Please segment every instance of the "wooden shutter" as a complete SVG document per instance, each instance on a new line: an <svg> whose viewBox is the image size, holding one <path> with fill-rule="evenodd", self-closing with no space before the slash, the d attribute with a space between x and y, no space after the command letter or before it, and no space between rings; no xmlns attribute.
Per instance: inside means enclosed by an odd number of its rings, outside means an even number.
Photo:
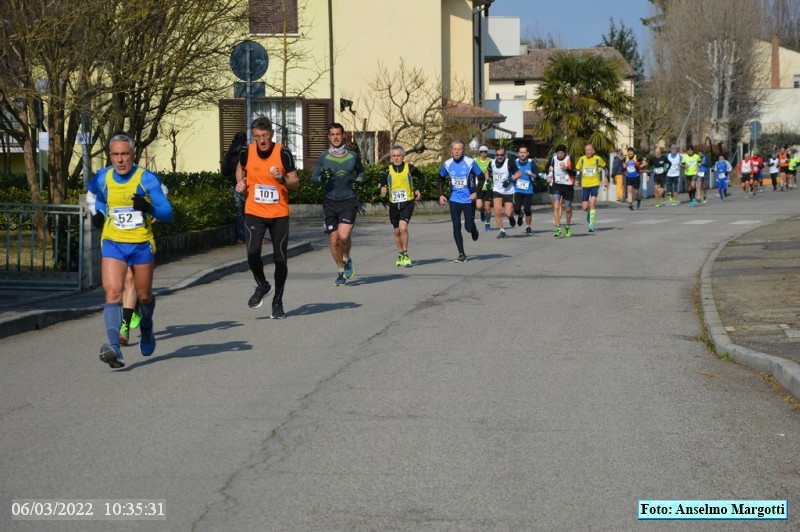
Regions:
<svg viewBox="0 0 800 532"><path fill-rule="evenodd" d="M220 124L220 161L222 161L236 133L246 131L246 122L245 118L246 110L246 103L244 99L236 99L234 100L222 100L219 102Z"/></svg>
<svg viewBox="0 0 800 532"><path fill-rule="evenodd" d="M377 152L378 162L382 163L389 160L391 144L390 143L391 140L389 131L377 131Z"/></svg>
<svg viewBox="0 0 800 532"><path fill-rule="evenodd" d="M332 104L331 100L321 99L303 100L303 141L304 151L303 155L304 161L304 168L312 168L316 161L320 153L328 148L327 131L328 125L333 121Z"/></svg>

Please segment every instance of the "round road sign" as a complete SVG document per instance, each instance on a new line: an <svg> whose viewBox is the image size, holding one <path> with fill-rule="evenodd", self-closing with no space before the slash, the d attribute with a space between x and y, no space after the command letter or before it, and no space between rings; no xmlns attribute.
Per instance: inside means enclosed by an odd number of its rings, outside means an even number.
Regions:
<svg viewBox="0 0 800 532"><path fill-rule="evenodd" d="M264 47L258 43L250 40L244 40L235 46L232 51L230 59L230 64L233 72L237 77L243 81L252 81L260 78L266 73L268 65L268 56Z"/></svg>

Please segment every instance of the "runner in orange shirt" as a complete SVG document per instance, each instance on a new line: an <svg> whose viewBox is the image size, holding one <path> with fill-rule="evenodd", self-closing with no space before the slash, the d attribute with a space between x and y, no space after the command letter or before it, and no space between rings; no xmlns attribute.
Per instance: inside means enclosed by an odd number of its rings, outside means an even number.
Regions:
<svg viewBox="0 0 800 532"><path fill-rule="evenodd" d="M250 308L260 308L264 297L271 293L272 287L265 277L262 256L262 240L269 229L273 250L275 292L273 297L271 318L280 319L285 317L283 306L283 292L288 273L287 257L289 226L288 189L297 190L300 184L292 154L287 148L272 141L273 128L269 118L259 116L251 124L253 142L242 152L236 175L236 191L245 194L245 235L248 263L257 285L254 293L247 302Z"/></svg>

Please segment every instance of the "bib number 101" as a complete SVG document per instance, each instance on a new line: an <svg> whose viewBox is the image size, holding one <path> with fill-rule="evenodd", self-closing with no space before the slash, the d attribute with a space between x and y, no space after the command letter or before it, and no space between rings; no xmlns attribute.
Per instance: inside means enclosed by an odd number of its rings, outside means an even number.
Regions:
<svg viewBox="0 0 800 532"><path fill-rule="evenodd" d="M279 202L279 193L277 188L273 186L263 185L257 185L254 192L254 200L258 203L275 204Z"/></svg>

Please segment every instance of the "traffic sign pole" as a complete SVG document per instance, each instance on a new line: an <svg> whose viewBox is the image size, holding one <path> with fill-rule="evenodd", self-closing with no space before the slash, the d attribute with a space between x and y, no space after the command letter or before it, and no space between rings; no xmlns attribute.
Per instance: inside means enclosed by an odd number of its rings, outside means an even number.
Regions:
<svg viewBox="0 0 800 532"><path fill-rule="evenodd" d="M247 67L246 74L246 109L245 130L247 133L248 144L252 143L252 131L250 127L251 115L251 81L252 83L251 55L252 47L248 44L246 47Z"/></svg>
<svg viewBox="0 0 800 532"><path fill-rule="evenodd" d="M254 81L259 79L266 73L268 65L268 56L266 51L263 46L256 42L249 40L244 40L234 47L231 54L230 63L232 70L237 77L245 82L246 94L245 93L246 106L245 129L247 135L248 143L252 142L252 134L250 126L251 118L251 103Z"/></svg>
<svg viewBox="0 0 800 532"><path fill-rule="evenodd" d="M755 120L750 123L748 127L750 132L751 139L753 146L752 151L757 150L757 145L758 139L762 130L762 125L759 121Z"/></svg>

